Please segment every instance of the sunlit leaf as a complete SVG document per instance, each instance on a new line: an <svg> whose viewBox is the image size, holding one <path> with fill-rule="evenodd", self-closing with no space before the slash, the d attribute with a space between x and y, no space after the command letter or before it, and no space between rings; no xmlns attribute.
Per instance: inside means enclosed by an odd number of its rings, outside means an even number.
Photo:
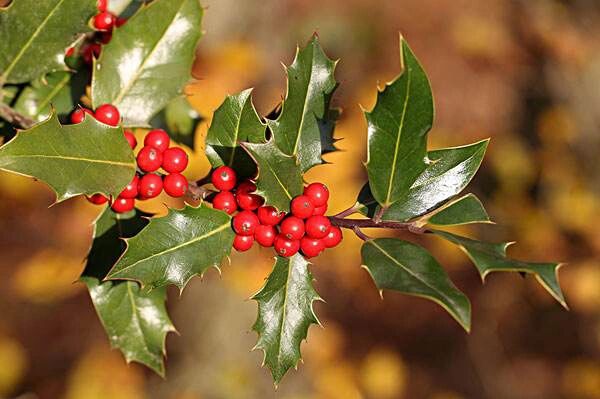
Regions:
<svg viewBox="0 0 600 399"><path fill-rule="evenodd" d="M441 226L446 225L457 225L475 223L491 223L488 215L480 200L474 194L468 194L446 205L427 219L426 219L428 223Z"/></svg>

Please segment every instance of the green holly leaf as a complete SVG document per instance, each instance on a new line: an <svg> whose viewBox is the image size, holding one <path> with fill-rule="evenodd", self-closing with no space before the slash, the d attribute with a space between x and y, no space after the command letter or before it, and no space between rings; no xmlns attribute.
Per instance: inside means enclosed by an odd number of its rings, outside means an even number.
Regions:
<svg viewBox="0 0 600 399"><path fill-rule="evenodd" d="M203 11L198 0L157 0L142 8L121 27L114 30L111 42L104 47L100 57L95 64L92 82L92 101L94 108L104 103L110 103L116 106L122 115L125 126L147 126L150 119L182 93L183 87L190 80L196 45L201 35L201 22Z"/></svg>
<svg viewBox="0 0 600 399"><path fill-rule="evenodd" d="M365 113L368 125L368 156L366 166L372 193L377 202L386 208L403 197L417 179L430 163L427 157L427 134L432 126L434 113L431 89L427 76L405 40L401 39L402 74L378 93L376 105L371 111Z"/></svg>
<svg viewBox="0 0 600 399"><path fill-rule="evenodd" d="M78 35L90 31L88 24L91 17L97 12L95 0L15 0L8 7L0 10L0 44L0 87L5 83L22 83L30 81L51 72L63 70L68 70L64 60L65 50L76 41Z"/></svg>
<svg viewBox="0 0 600 399"><path fill-rule="evenodd" d="M364 243L361 250L363 267L369 272L379 290L388 289L397 291L410 295L426 298L440 304L468 333L470 329L471 311L470 303L467 297L453 284L444 270L439 264L424 248L408 242L392 238L369 239Z"/></svg>
<svg viewBox="0 0 600 399"><path fill-rule="evenodd" d="M252 157L258 167L258 176L256 180L257 189L256 193L260 195L264 198L267 205L272 205L281 211L288 212L290 208L290 203L293 198L303 192L303 182L300 167L295 156L286 155L276 146L273 140L263 144L242 143L243 148L245 148Z"/></svg>
<svg viewBox="0 0 600 399"><path fill-rule="evenodd" d="M70 83L71 77L71 73L62 71L52 73L41 79L36 79L28 86L23 89L18 98L14 106L15 111L32 119L35 121L40 122L48 118L54 109L57 114L62 115L68 114L74 107L75 105L72 99Z"/></svg>
<svg viewBox="0 0 600 399"><path fill-rule="evenodd" d="M151 125L155 128L161 128L167 131L170 137L176 142L187 146L194 150L196 128L202 119L198 112L193 108L185 97L178 97L173 100L157 115L151 120Z"/></svg>
<svg viewBox="0 0 600 399"><path fill-rule="evenodd" d="M149 225L134 237L126 239L127 249L108 275L106 279L122 279L138 281L143 287L154 288L175 283L181 290L194 275L201 275L211 266L218 268L223 259L229 254L233 243L234 233L231 227L231 217L222 211L213 209L204 204L196 208L188 206L181 210L169 210L168 216L152 219Z"/></svg>
<svg viewBox="0 0 600 399"><path fill-rule="evenodd" d="M18 132L15 138L0 147L0 169L36 178L45 182L56 192L58 202L82 194L91 195L95 193L102 193L108 196L116 197L135 175L136 163L132 152L124 137L122 128L109 126L97 121L93 118L85 118L83 123L72 125L61 125L54 113L45 121L27 130Z"/></svg>
<svg viewBox="0 0 600 399"><path fill-rule="evenodd" d="M412 218L422 215L435 209L441 204L459 193L465 188L475 175L483 159L489 140L484 140L465 146L429 151L428 158L432 161L426 168L414 181L409 189L395 202L385 209L382 215L382 219L396 221L406 221ZM369 182L369 187L363 187L359 195L357 211L372 216L380 211L376 200L370 190L372 182Z"/></svg>
<svg viewBox="0 0 600 399"><path fill-rule="evenodd" d="M103 281L112 266L125 250L125 242L121 239L136 236L147 224L149 215L138 210L125 214L116 214L107 207L95 221L92 247L87 258L86 266L80 280L87 285L92 301L112 346L120 350L128 362L135 361L146 365L164 377L164 360L166 335L175 329L169 317L165 306L166 296L166 288L162 288L146 292L142 291L137 283L132 281Z"/></svg>
<svg viewBox="0 0 600 399"><path fill-rule="evenodd" d="M213 118L206 137L206 154L213 168L223 165L231 166L242 177L252 177L256 171L256 166L250 155L239 146L239 142L260 143L265 141L266 128L261 121L252 103L251 93L253 89L247 89L237 94L228 96L214 113Z"/></svg>
<svg viewBox="0 0 600 399"><path fill-rule="evenodd" d="M492 243L475 240L439 230L433 230L433 233L455 244L467 254L478 270L483 281L490 272L503 271L510 271L533 274L540 283L563 307L568 308L565 301L558 279L558 269L563 264L557 263L541 263L525 262L512 259L507 257L506 250L513 242L499 243Z"/></svg>
<svg viewBox="0 0 600 399"><path fill-rule="evenodd" d="M475 223L492 223L481 201L474 194L468 194L445 205L425 219L427 223L442 226L461 225Z"/></svg>
<svg viewBox="0 0 600 399"><path fill-rule="evenodd" d="M274 267L265 284L252 298L258 302L258 316L253 328L260 336L254 349L263 350L264 356L263 365L267 365L272 374L275 384L279 383L287 371L292 367L297 367L298 362L301 358L300 347L301 341L307 338L308 329L311 324L320 324L313 310L313 302L321 299L313 287L312 282L313 278L308 268L309 263L301 255L297 254L289 258L277 257Z"/></svg>
<svg viewBox="0 0 600 399"><path fill-rule="evenodd" d="M286 68L288 85L286 98L281 111L276 120L268 120L267 123L272 133L276 144L285 154L298 157L302 173L314 166L322 163L321 155L329 150L328 143L334 139L327 136L333 134L333 129L322 129L322 120L330 118L329 103L332 95L337 86L334 76L336 62L329 59L324 52L319 43L318 37L315 35L306 47L297 50L296 56L292 64Z"/></svg>

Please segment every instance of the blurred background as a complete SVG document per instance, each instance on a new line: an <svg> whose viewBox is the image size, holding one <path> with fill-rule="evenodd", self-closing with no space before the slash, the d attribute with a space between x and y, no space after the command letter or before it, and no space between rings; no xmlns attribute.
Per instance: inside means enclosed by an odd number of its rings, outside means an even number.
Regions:
<svg viewBox="0 0 600 399"><path fill-rule="evenodd" d="M134 399L341 398L519 399L600 398L600 199L600 3L595 0L396 0L374 1L350 0L204 0L206 36L201 41L194 73L198 80L188 88L192 103L207 120L200 127L190 178L202 177L210 167L203 154L203 137L213 112L226 95L253 86L256 106L262 114L268 113L285 95L285 76L280 62L291 63L296 44L304 44L316 30L327 53L340 61L336 75L341 84L333 103L345 110L336 131L341 151L325 157L331 164L312 169L307 181L322 180L332 189L332 213L351 206L365 178L366 126L360 107L373 107L377 85L392 79L399 71L398 32L405 36L429 74L436 99L436 124L430 135L430 148L464 144L491 136L491 144L479 174L469 188L482 199L497 226L460 228L460 232L496 241L518 241L509 254L528 260L568 262L559 274L571 312L566 312L532 279L515 274L491 274L483 286L477 272L461 252L432 237L422 242L448 270L456 285L470 297L473 307L472 333L468 336L437 304L389 292L382 301L366 272L360 268L359 241L348 232L341 246L317 258L313 267L317 289L326 302L315 305L324 328L312 327L302 349L305 362L289 373L276 391L267 370L259 367L263 353L250 351L257 338L250 328L256 316L256 303L247 299L261 286L272 265L271 251L256 249L246 256L233 255L232 264L192 281L181 297L175 289L170 294L168 307L181 336L169 335L166 381L135 364L127 365L118 351L111 350L82 283L75 283L90 243L91 224L99 210L80 198L48 208L54 196L42 183L4 173L0 175L0 398ZM164 213L164 204L179 205L162 198L145 204L143 210Z"/></svg>

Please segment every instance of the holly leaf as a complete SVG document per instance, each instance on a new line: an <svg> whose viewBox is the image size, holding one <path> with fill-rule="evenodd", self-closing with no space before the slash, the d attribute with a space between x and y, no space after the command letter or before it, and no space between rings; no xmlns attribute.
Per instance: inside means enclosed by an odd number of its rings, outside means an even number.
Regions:
<svg viewBox="0 0 600 399"><path fill-rule="evenodd" d="M102 193L115 198L134 176L136 168L135 158L124 137L122 128L108 126L92 118L86 118L81 124L61 125L55 113L45 121L27 130L18 132L15 138L0 147L0 169L11 172L36 178L45 182L54 190L57 196L57 202L82 194L91 195L95 193Z"/></svg>
<svg viewBox="0 0 600 399"><path fill-rule="evenodd" d="M559 284L558 277L558 269L563 264L557 263L541 263L525 262L513 259L507 257L506 250L513 242L497 243L492 243L475 240L439 230L433 230L433 233L457 245L472 261L480 273L482 280L491 272L502 271L509 271L533 274L540 283L563 307L568 308Z"/></svg>
<svg viewBox="0 0 600 399"><path fill-rule="evenodd" d="M312 282L313 278L308 268L309 263L299 253L289 258L277 257L274 267L265 284L252 298L258 302L258 316L253 328L259 335L258 341L254 349L263 350L264 354L263 364L269 368L276 385L280 382L287 371L292 367L297 367L298 362L301 358L300 347L301 341L306 339L310 324L320 324L313 310L313 302L321 299L313 287Z"/></svg>
<svg viewBox="0 0 600 399"><path fill-rule="evenodd" d="M36 79L28 86L23 89L18 98L14 106L15 111L32 119L35 121L40 122L46 119L51 115L53 108L60 115L66 115L73 109L75 105L72 99L70 85L71 73L61 71L52 73L41 79Z"/></svg>
<svg viewBox="0 0 600 399"><path fill-rule="evenodd" d="M161 128L167 131L169 135L175 142L186 145L192 149L195 149L195 138L196 128L202 119L199 113L192 107L187 99L183 97L177 97L173 100L158 114L151 120L151 125L155 128Z"/></svg>
<svg viewBox="0 0 600 399"><path fill-rule="evenodd" d="M76 41L78 35L90 31L88 24L91 17L97 12L95 0L15 0L6 8L0 8L0 37L4 38L0 42L0 86L6 83L22 83L30 81L51 72L63 70L68 70L64 60L65 50Z"/></svg>
<svg viewBox="0 0 600 399"><path fill-rule="evenodd" d="M363 267L369 272L379 290L388 289L398 291L405 294L426 298L439 304L468 332L470 328L471 311L469 299L455 287L444 270L439 264L424 248L408 242L392 238L368 239L363 245L361 250Z"/></svg>
<svg viewBox="0 0 600 399"><path fill-rule="evenodd" d="M261 121L252 103L251 93L253 89L248 89L234 95L228 95L214 113L213 118L206 137L206 154L213 168L223 165L231 166L242 177L252 177L256 171L256 165L248 153L238 146L240 142L261 143L265 141L266 128Z"/></svg>
<svg viewBox="0 0 600 399"><path fill-rule="evenodd" d="M119 349L124 355L127 362L134 361L144 364L160 375L164 377L164 360L166 335L175 329L169 317L165 306L166 296L166 289L162 288L146 292L142 291L137 283L132 281L102 281L112 266L125 250L125 242L121 239L136 236L147 224L149 215L138 210L125 214L116 214L107 207L95 221L92 247L87 258L86 266L80 280L87 285L92 301L112 346Z"/></svg>
<svg viewBox="0 0 600 399"><path fill-rule="evenodd" d="M475 223L492 223L481 201L474 194L468 194L445 205L425 219L427 223L435 225L444 226L461 225Z"/></svg>
<svg viewBox="0 0 600 399"><path fill-rule="evenodd" d="M469 145L429 151L427 156L431 161L424 171L416 178L409 189L395 202L383 211L381 219L393 221L405 221L430 212L449 199L458 194L465 188L475 175L483 159L489 140L483 140ZM372 217L381 209L371 191L371 181L368 187L363 187L358 197L357 211Z"/></svg>
<svg viewBox="0 0 600 399"><path fill-rule="evenodd" d="M293 198L303 192L303 182L300 167L295 156L286 155L276 146L273 140L263 144L242 143L243 148L247 150L254 160L258 168L258 175L256 181L257 188L256 193L263 197L267 205L272 205L281 211L288 212L290 208L290 203Z"/></svg>
<svg viewBox="0 0 600 399"><path fill-rule="evenodd" d="M427 134L432 126L434 113L431 89L427 76L405 40L401 39L400 51L403 71L401 75L385 86L383 91L378 92L376 106L369 112L365 112L368 125L368 159L366 165L372 194L379 204L386 208L403 197L430 162L427 157Z"/></svg>
<svg viewBox="0 0 600 399"><path fill-rule="evenodd" d="M287 94L280 113L276 120L266 120L272 133L276 144L284 154L297 156L302 172L322 163L321 155L331 149L326 145L334 139L328 136L333 134L333 129L321 129L322 120L330 118L329 104L333 93L337 86L334 75L336 63L328 58L321 47L316 34L303 49L298 48L294 62L286 68L287 78ZM324 139L321 134L326 134Z"/></svg>
<svg viewBox="0 0 600 399"><path fill-rule="evenodd" d="M123 118L124 125L147 127L150 119L182 93L184 85L190 80L196 45L201 35L201 22L203 11L198 0L156 0L146 6L142 6L126 24L114 30L110 44L104 45L100 58L95 62L92 83L92 101L94 108L104 103L111 103L118 108Z"/></svg>
<svg viewBox="0 0 600 399"><path fill-rule="evenodd" d="M166 217L152 219L147 227L134 237L126 239L127 249L109 273L106 279L121 279L138 281L143 287L154 288L175 283L181 290L194 275L201 275L211 266L218 268L223 259L228 255L232 247L234 233L231 227L231 217L222 211L213 209L203 204L197 208L188 206L181 210L170 209Z"/></svg>

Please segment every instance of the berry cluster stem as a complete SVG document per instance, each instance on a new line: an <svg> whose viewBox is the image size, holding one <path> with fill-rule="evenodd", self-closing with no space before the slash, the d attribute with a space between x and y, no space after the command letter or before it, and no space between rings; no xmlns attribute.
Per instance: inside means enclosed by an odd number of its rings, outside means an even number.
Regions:
<svg viewBox="0 0 600 399"><path fill-rule="evenodd" d="M377 221L373 219L355 219L336 216L329 217L332 225L348 229L353 230L358 237L366 241L369 238L359 229L364 228L382 228L408 231L415 234L424 234L430 232L426 229L419 226L412 222Z"/></svg>
<svg viewBox="0 0 600 399"><path fill-rule="evenodd" d="M21 114L17 112L9 106L5 104L0 104L0 118L1 118L14 125L17 125L22 128L25 129L31 128L35 123L32 119Z"/></svg>

